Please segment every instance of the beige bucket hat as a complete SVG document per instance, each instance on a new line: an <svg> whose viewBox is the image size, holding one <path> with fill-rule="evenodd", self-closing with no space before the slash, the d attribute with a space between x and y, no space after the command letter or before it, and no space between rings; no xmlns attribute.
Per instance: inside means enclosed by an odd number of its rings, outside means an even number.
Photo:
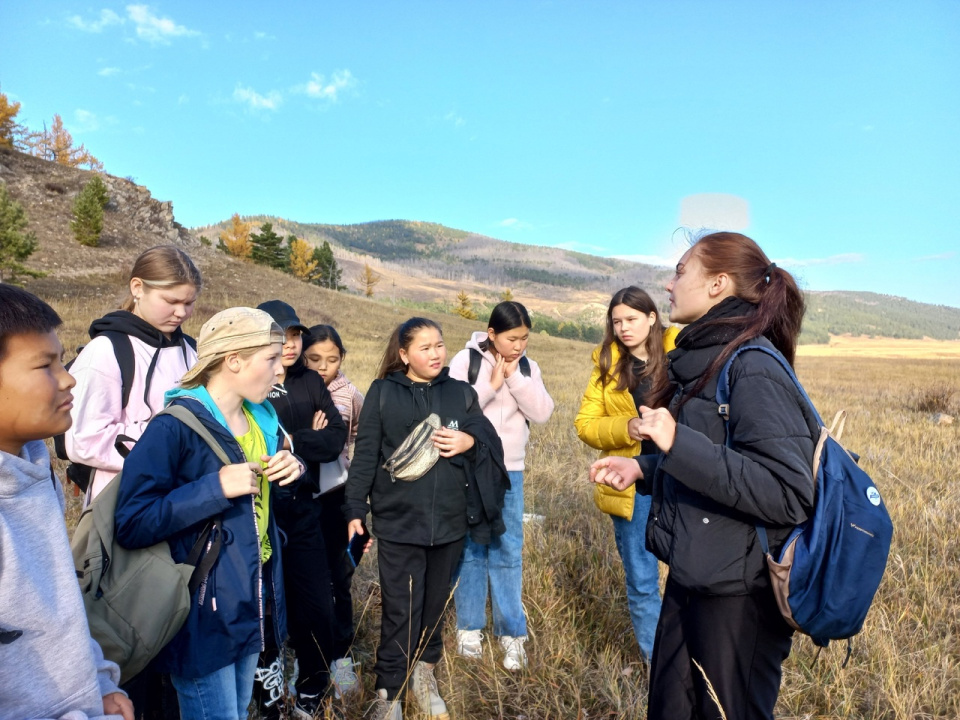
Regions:
<svg viewBox="0 0 960 720"><path fill-rule="evenodd" d="M198 341L198 362L181 378L181 385L188 385L214 363L233 352L284 342L284 332L268 312L248 307L236 307L219 312L209 319L201 328Z"/></svg>

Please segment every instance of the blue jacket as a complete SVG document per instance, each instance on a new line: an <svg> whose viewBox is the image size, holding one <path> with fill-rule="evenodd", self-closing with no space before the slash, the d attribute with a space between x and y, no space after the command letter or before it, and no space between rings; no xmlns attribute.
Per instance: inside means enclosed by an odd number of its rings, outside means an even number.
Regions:
<svg viewBox="0 0 960 720"><path fill-rule="evenodd" d="M207 444L194 432L172 416L159 415L153 419L125 461L115 516L117 540L126 548L146 547L167 539L175 562L185 561L200 532L211 518L222 514L224 538L220 554L205 583L198 587L185 625L153 662L156 670L186 677L202 677L263 649L266 629L263 608L264 593L274 599L273 623L278 643L287 636L281 560L281 538L271 506L268 531L272 549L272 559L261 568L258 533L252 496L225 498L218 477L222 464ZM167 392L168 403L182 405L192 411L211 432L235 463L246 462L241 449L205 388ZM282 432L274 409L267 403L247 406L264 434L269 454L276 453Z"/></svg>

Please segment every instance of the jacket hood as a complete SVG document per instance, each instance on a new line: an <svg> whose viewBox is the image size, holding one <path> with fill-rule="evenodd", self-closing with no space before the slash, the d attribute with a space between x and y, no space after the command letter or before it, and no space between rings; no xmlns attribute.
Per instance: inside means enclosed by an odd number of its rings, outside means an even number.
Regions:
<svg viewBox="0 0 960 720"><path fill-rule="evenodd" d="M180 345L184 336L182 329L178 327L171 335L169 339L159 330L132 312L119 310L107 314L92 323L88 331L91 339L107 331L119 332L136 338L153 347L160 348Z"/></svg>
<svg viewBox="0 0 960 720"><path fill-rule="evenodd" d="M449 379L449 368L444 366L436 378L428 382L416 382L408 378L406 374L400 371L396 371L387 376L385 379L403 386L408 387L435 385L445 382Z"/></svg>
<svg viewBox="0 0 960 720"><path fill-rule="evenodd" d="M337 390L347 385L349 381L343 373L342 371L338 370L338 372L327 388L328 392L332 393Z"/></svg>
<svg viewBox="0 0 960 720"><path fill-rule="evenodd" d="M0 498L13 498L28 487L40 481L49 482L51 474L50 457L45 444L42 440L33 440L24 444L19 455L15 456L5 452L0 452Z"/></svg>
<svg viewBox="0 0 960 720"><path fill-rule="evenodd" d="M275 438L281 430L285 436L287 432L281 428L278 417L274 408L269 402L254 404L244 400L243 405L251 414L263 433L267 443L269 455L277 451ZM205 387L201 386L194 388L186 389L178 388L167 391L164 396L165 406L181 398L189 398L199 402L213 417L220 424L232 435L225 418Z"/></svg>
<svg viewBox="0 0 960 720"><path fill-rule="evenodd" d="M475 331L468 340L465 345L466 349L478 350L488 362L495 363L495 360L492 354L487 350L482 349L481 343L488 339L488 333L481 331Z"/></svg>

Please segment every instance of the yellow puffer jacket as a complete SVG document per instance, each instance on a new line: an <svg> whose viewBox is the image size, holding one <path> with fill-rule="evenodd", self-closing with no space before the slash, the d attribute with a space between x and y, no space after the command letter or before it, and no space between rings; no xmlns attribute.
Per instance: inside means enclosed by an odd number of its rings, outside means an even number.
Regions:
<svg viewBox="0 0 960 720"><path fill-rule="evenodd" d="M592 353L593 371L574 422L578 437L586 444L602 451L601 457L612 455L633 457L640 453L640 443L629 437L628 424L632 418L638 417L636 406L629 390L616 390L616 378L610 379L602 388L599 383L600 370L599 363L600 345ZM594 500L597 507L603 512L630 520L633 514L635 491L633 486L622 492L604 485L594 485ZM664 349L668 352L674 348L679 328L669 327L664 330ZM615 366L619 359L618 347L614 344L611 348L611 366Z"/></svg>

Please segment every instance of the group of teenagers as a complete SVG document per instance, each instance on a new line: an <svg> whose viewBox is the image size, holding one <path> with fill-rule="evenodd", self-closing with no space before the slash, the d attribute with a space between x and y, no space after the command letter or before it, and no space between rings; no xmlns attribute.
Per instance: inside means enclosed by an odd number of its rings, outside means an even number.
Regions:
<svg viewBox="0 0 960 720"><path fill-rule="evenodd" d="M513 672L527 667L527 621L522 598L523 478L530 423L547 423L555 408L537 364L525 354L532 324L522 304L502 301L450 362L440 326L427 318L412 317L392 331L375 380L364 395L342 374L345 346L333 326L302 324L295 309L280 299L217 313L202 326L196 344L181 331L203 287L200 273L181 248L160 245L136 258L123 308L92 323L91 339L66 373L56 332L61 320L47 304L24 291L0 284L0 668L0 718L152 717L169 703L183 720L242 720L255 698L263 717L278 716L286 692L285 641L296 658L294 716L315 718L328 698L360 690L353 658L350 539L376 537L381 611L374 703L367 718L401 720L407 691L426 717L449 718L433 669L443 656L443 612L452 595L456 618L456 651L465 658L484 658L488 597L499 662ZM703 236L683 255L669 284L669 329L649 294L632 286L614 293L575 424L580 440L603 452L588 470L598 508L610 515L626 578L628 606L641 656L649 667L648 718L717 718L771 718L793 633L776 606L754 525L766 525L773 553L814 505L811 458L818 429L790 376L765 353L744 353L733 363L729 417L725 424L716 407L717 371L746 342L774 347L792 364L805 304L795 281L745 235L723 232ZM145 671L121 688L118 670L89 638L62 520L63 489L52 473L43 439L62 432L70 460L93 468L85 499L89 504L122 468L115 520L118 543L131 549L168 541L174 561L184 562L208 522L217 517L223 542L213 568L193 594L187 622ZM396 478L387 461L431 413L440 420L432 435L433 463L412 482ZM162 409L172 405L190 410L233 461L226 465L196 432ZM127 336L136 361L133 379L126 388L114 353L117 333ZM45 596L48 605L21 602L25 591ZM669 567L661 598L660 561Z"/></svg>

